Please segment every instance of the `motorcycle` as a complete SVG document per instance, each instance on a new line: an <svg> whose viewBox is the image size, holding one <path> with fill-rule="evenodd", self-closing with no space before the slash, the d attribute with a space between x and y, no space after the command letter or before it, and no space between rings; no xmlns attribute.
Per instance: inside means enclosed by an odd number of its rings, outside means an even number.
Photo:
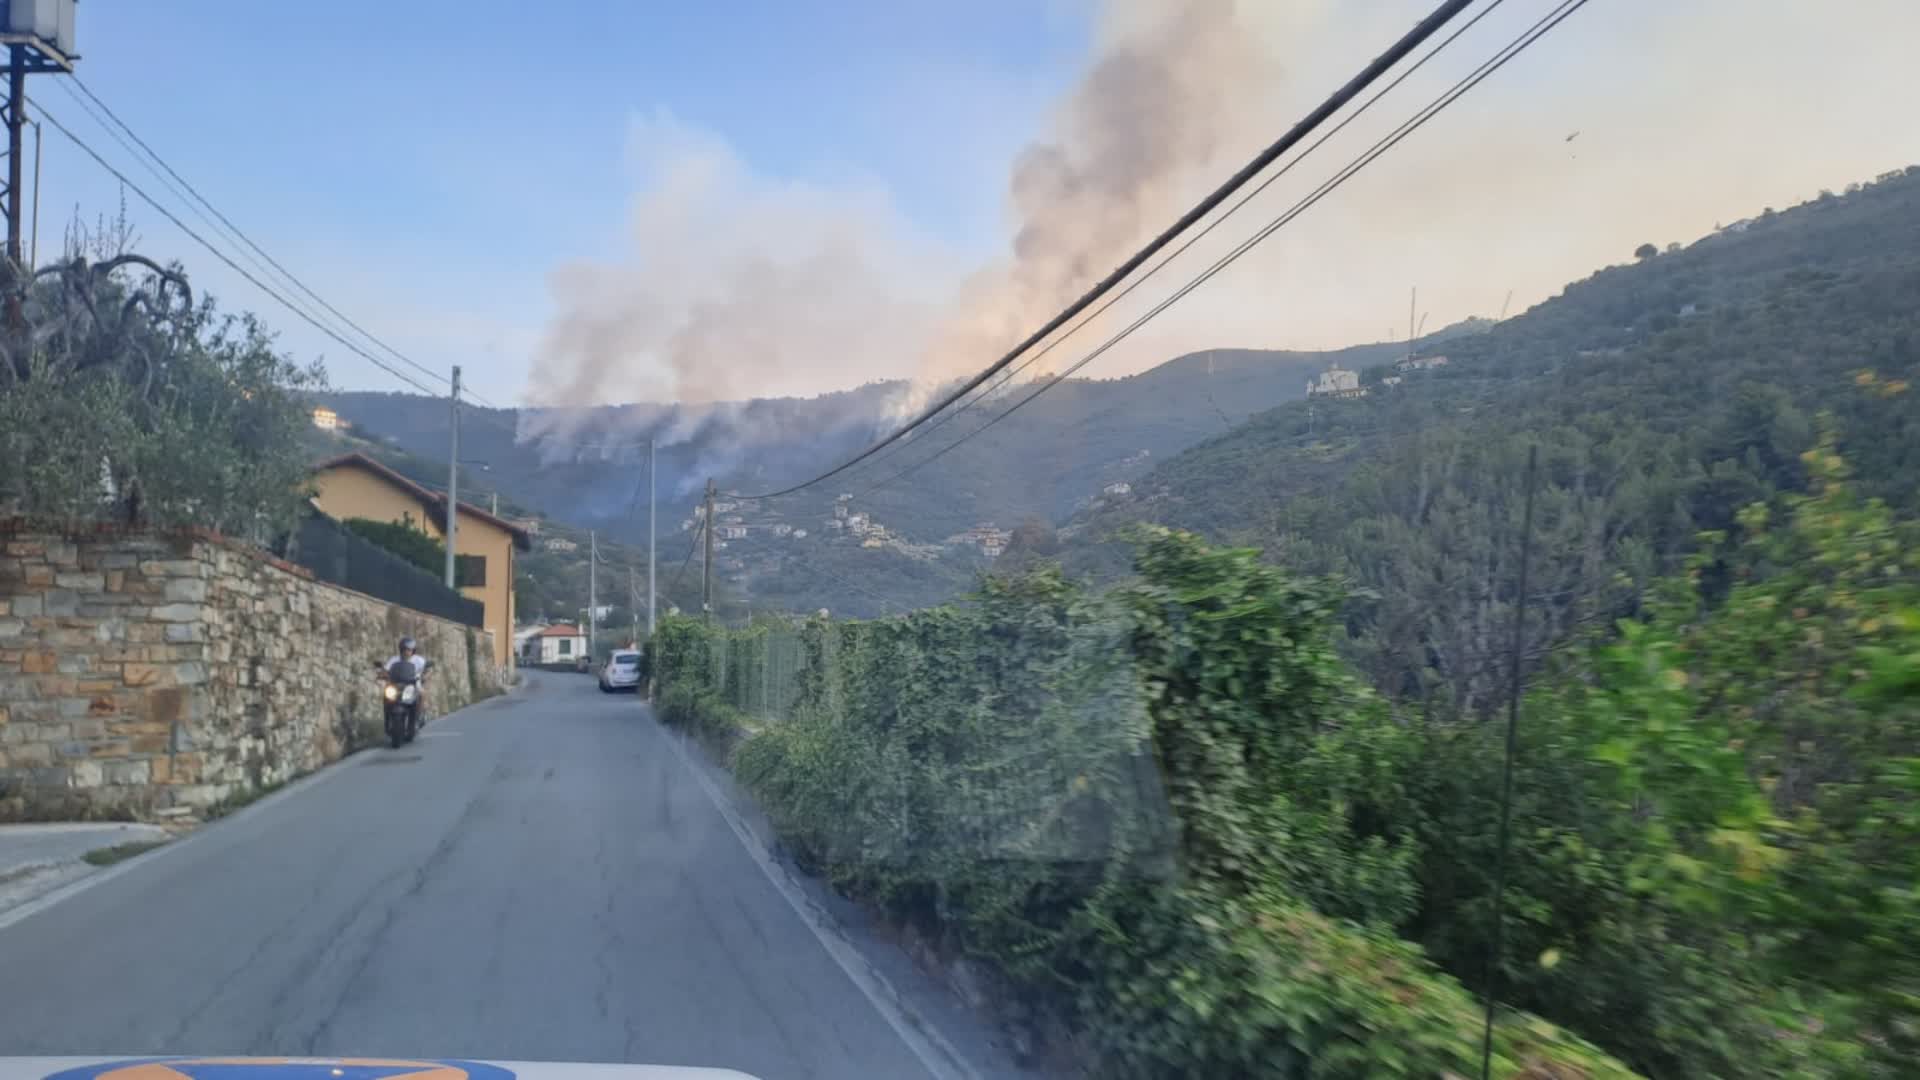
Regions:
<svg viewBox="0 0 1920 1080"><path fill-rule="evenodd" d="M419 677L412 664L399 660L389 667L382 669L379 677L384 705L385 732L392 748L396 749L413 740L420 726L419 707L420 696Z"/></svg>

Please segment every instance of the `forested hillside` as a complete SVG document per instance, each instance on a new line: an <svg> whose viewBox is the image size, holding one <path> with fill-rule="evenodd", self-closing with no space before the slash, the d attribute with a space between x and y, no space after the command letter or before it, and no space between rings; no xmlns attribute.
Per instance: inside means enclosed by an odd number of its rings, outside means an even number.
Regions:
<svg viewBox="0 0 1920 1080"><path fill-rule="evenodd" d="M985 519L1011 525L1028 516L1061 519L1112 480L1136 478L1156 461L1244 421L1254 413L1303 396L1307 379L1336 361L1355 369L1401 355L1405 345L1365 345L1326 354L1225 348L1179 357L1141 374L1112 380L1070 379L987 434L903 482L874 492L874 507L915 540L935 540ZM815 398L724 403L705 421L697 410L648 405L591 410L575 420L578 442L627 444L661 433L658 487L676 522L690 509L709 474L725 488L763 489L806 478L855 453L885 426L885 402L899 384L875 384ZM489 464L482 485L555 518L631 538L632 468L644 462L644 451L566 453L564 438L516 439L521 418L515 410L470 407L462 431L462 456ZM449 411L444 400L406 394L338 392L323 397L360 431L426 457L445 459ZM881 463L846 475L844 490L861 490L924 456L927 450L915 445ZM790 517L821 516L842 486L807 492L785 508ZM937 448L997 411L983 406L942 429L927 445ZM1455 328L1424 339L1442 341Z"/></svg>
<svg viewBox="0 0 1920 1080"><path fill-rule="evenodd" d="M1303 571L1344 575L1363 589L1347 613L1351 652L1379 687L1432 709L1480 709L1497 694L1516 588L1514 552L1527 447L1540 447L1541 480L1527 647L1533 657L1586 627L1635 610L1643 585L1692 550L1702 530L1735 530L1739 508L1806 488L1803 454L1829 426L1864 492L1911 511L1920 492L1920 412L1909 390L1920 352L1920 168L1738 223L1683 248L1642 246L1634 263L1606 268L1488 333L1447 342L1445 366L1409 372L1398 386L1376 385L1366 398L1289 402L1163 463L1124 502L1078 518L1068 529L1067 566L1101 577L1124 569L1124 527L1142 521L1193 529L1221 540L1261 547L1269 560Z"/></svg>

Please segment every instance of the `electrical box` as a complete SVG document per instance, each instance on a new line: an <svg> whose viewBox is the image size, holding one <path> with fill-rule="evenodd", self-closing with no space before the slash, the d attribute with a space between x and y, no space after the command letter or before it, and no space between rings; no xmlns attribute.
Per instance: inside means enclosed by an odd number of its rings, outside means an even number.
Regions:
<svg viewBox="0 0 1920 1080"><path fill-rule="evenodd" d="M67 57L73 56L75 44L75 13L77 0L0 0L0 27L6 34L27 36Z"/></svg>

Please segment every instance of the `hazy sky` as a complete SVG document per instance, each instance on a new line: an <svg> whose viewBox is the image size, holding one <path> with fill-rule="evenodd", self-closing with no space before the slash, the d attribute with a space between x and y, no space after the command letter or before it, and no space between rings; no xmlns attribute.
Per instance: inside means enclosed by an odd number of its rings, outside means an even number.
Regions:
<svg viewBox="0 0 1920 1080"><path fill-rule="evenodd" d="M933 3L340 2L86 0L79 25L82 76L126 121L267 250L353 319L435 371L457 362L494 402L707 398L834 389L889 375L944 374L985 364L993 345L1102 272L1413 22L1430 0L1240 0L1046 0ZM1907 55L1920 34L1920 6L1903 0L1594 0L1535 48L1085 375L1120 375L1188 349L1215 346L1323 347L1404 333L1408 286L1417 285L1431 325L1533 303L1645 241L1689 240L1717 223L1920 160L1920 70ZM1150 303L1301 196L1546 10L1547 0L1510 0L1405 85L1137 294ZM184 259L197 285L264 315L299 356L324 355L336 386L400 387L254 290L135 199L129 202L146 253ZM40 214L44 262L76 205L88 219L118 202L115 183L48 127ZM30 94L156 195L162 190L47 76L33 77ZM1116 325L1110 318L1060 349L1063 364Z"/></svg>

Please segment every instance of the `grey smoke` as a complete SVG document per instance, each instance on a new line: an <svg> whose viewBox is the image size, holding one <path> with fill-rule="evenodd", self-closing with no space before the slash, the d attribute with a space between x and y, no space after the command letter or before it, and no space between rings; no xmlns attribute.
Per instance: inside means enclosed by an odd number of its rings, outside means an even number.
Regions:
<svg viewBox="0 0 1920 1080"><path fill-rule="evenodd" d="M630 214L631 258L566 268L553 276L555 308L529 391L549 406L803 394L905 375L914 380L887 400L895 416L927 397L927 387L980 368L1051 315L1425 13L1425 0L1129 3L1104 4L1091 62L1007 174L1005 253L982 266L928 244L877 187L819 187L753 177L721 142L656 117L642 119L643 185ZM1400 324L1411 284L1437 325L1496 312L1511 290L1516 313L1648 242L1690 241L1722 222L1912 163L1920 72L1904 54L1920 31L1920 7L1907 0L1852 0L1845 19L1801 0L1676 0L1669 4L1594 4L1357 179L1088 371L1109 376L1204 347L1335 348ZM1375 111L1171 269L1177 282L1291 203L1538 16L1530 5L1506 4ZM1116 327L1112 316L1046 360L1057 369ZM594 413L551 413L542 430L571 432ZM846 423L884 425L887 410ZM729 435L748 454L753 433Z"/></svg>
<svg viewBox="0 0 1920 1080"><path fill-rule="evenodd" d="M1187 0L1142 21L1116 1L1104 14L1097 58L1061 102L1043 137L1020 154L1011 169L1005 199L1010 228L1006 255L971 269L929 243L876 191L835 191L752 180L726 145L655 116L642 122L651 155L645 164L648 185L632 208L633 258L618 263L569 265L551 277L557 312L543 340L533 392L548 407L649 399L707 403L910 375L887 399L861 398L869 414L836 419L877 429L951 378L978 368L1023 336L1174 214L1193 178L1211 167L1236 110L1230 107L1261 63L1229 0ZM722 413L708 413L697 431L744 454L765 438L730 428ZM594 414L553 409L537 417L528 433L574 436Z"/></svg>

